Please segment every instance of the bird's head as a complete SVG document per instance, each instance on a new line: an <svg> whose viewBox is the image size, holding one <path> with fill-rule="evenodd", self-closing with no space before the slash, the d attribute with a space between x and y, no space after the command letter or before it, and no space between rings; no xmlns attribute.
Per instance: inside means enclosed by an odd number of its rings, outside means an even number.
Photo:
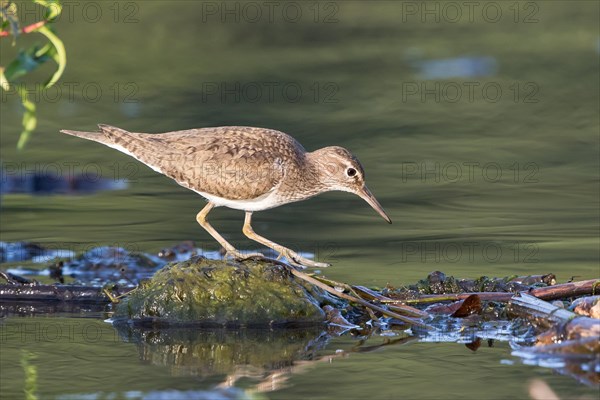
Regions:
<svg viewBox="0 0 600 400"><path fill-rule="evenodd" d="M316 166L322 184L329 190L335 190L344 191L356 194L363 199L385 219L389 224L391 221L382 207L367 187L365 183L365 172L359 160L344 148L335 146L322 148L310 154L312 159Z"/></svg>

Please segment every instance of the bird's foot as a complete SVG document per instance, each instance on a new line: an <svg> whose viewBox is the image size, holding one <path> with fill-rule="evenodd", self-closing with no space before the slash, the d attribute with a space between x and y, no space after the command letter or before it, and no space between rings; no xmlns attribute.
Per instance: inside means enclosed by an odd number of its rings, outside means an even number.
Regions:
<svg viewBox="0 0 600 400"><path fill-rule="evenodd" d="M314 261L301 256L297 253L287 248L283 248L277 258L277 261L283 257L292 265L299 268L304 269L308 267L319 268L323 268L331 266L331 264Z"/></svg>
<svg viewBox="0 0 600 400"><path fill-rule="evenodd" d="M308 259L289 249L283 248L276 260L280 260L285 257L286 261L293 266L303 269L308 267L321 268L329 267L332 264L319 262ZM235 249L226 250L225 258L229 257L233 259L241 261L255 258L263 260L270 260L263 253L243 253Z"/></svg>

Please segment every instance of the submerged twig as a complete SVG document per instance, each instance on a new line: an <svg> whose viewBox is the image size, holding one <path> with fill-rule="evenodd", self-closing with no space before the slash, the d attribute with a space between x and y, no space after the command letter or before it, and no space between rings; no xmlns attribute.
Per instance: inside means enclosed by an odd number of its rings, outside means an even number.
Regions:
<svg viewBox="0 0 600 400"><path fill-rule="evenodd" d="M361 298L366 301L373 300L377 300L379 303L390 299L363 286L351 286L345 283L335 281L328 278L317 276L316 279L328 285L328 286L339 287L346 289L356 297ZM387 307L392 311L396 311L410 316L423 318L428 316L428 313L417 309L413 307L402 304L394 304ZM365 299L366 296L370 299Z"/></svg>
<svg viewBox="0 0 600 400"><path fill-rule="evenodd" d="M293 268L290 268L290 272L295 276L308 282L338 297L352 302L357 303L388 316L400 320L409 324L419 326L428 329L434 329L431 326L416 320L396 313L373 304L359 297L355 297L342 292L337 291L326 284L312 277Z"/></svg>
<svg viewBox="0 0 600 400"><path fill-rule="evenodd" d="M417 317L427 317L428 313L413 307L407 305L401 304L389 304L388 307L393 311L397 311L409 315ZM379 302L384 303L389 301L393 299L391 299L376 292L363 286L355 285L353 288Z"/></svg>

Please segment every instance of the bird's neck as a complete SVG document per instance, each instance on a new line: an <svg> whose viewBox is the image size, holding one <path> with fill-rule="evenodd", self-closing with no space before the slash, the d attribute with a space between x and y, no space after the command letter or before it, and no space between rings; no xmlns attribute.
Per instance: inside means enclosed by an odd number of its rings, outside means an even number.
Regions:
<svg viewBox="0 0 600 400"><path fill-rule="evenodd" d="M298 192L306 194L305 198L311 197L330 190L327 182L329 174L327 167L327 164L320 153L320 149L309 153L305 153L304 163L302 167L297 169L298 176L296 176Z"/></svg>

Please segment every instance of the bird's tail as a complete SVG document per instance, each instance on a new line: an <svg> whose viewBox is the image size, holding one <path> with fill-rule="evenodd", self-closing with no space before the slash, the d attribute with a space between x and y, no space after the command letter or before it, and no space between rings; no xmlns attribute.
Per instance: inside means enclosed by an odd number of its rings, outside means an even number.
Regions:
<svg viewBox="0 0 600 400"><path fill-rule="evenodd" d="M165 148L160 141L155 139L151 142L153 146L148 146L148 140L147 136L153 136L145 134L130 132L113 126L102 124L98 124L100 132L92 132L65 130L61 130L61 132L67 134L93 141L98 142L131 156L155 169L160 171L162 163L161 159L165 152Z"/></svg>
<svg viewBox="0 0 600 400"><path fill-rule="evenodd" d="M60 132L93 141L101 143L109 146L117 143L131 136L131 133L122 129L108 125L102 124L98 125L100 132L89 132L81 131L65 130L61 130Z"/></svg>

